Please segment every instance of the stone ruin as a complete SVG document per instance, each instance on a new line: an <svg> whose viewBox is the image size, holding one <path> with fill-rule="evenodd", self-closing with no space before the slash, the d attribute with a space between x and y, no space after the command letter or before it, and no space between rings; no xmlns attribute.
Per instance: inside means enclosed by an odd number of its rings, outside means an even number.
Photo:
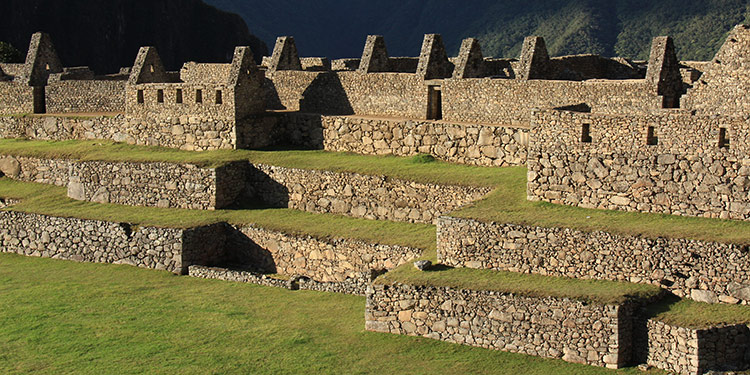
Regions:
<svg viewBox="0 0 750 375"><path fill-rule="evenodd" d="M368 35L361 58L299 57L293 36L278 37L272 54L257 65L249 47L236 47L231 61L223 64L186 62L178 72L166 71L154 47L141 47L132 66L110 75L98 75L85 67L63 67L47 34L33 34L25 64L0 64L0 136L39 139L107 139L134 144L157 145L195 151L286 146L377 155L413 155L425 152L445 161L482 166L528 166L527 199L582 207L750 221L749 79L750 27L741 25L734 28L711 62L679 62L671 37L654 37L648 62L588 55L549 57L543 37L526 37L519 58L486 58L477 39L464 39L457 57L448 57L440 35L426 34L418 57L390 57L383 36ZM746 246L679 239L620 238L604 232L590 233L479 222L443 217L420 202L410 202L409 213L391 205L379 216L344 198L316 207L317 199L280 199L277 191L256 190L293 208L371 218L438 224L438 259L446 265L586 278L623 279L662 285L680 296L712 303L750 303L749 263ZM446 289L413 290L403 286L369 291L367 328L376 331L416 334L446 340L611 367L621 367L639 355L626 348L638 340L624 330L603 333L573 329L568 320L541 320L564 326L565 333L542 354L487 341L495 332L485 326L475 328L487 336L471 337L450 328L455 317L421 319L400 301L420 295L447 305L457 291ZM60 167L54 181L65 181L74 199L212 210L231 205L237 192L219 182L239 186L252 175L294 189L293 181L320 179L314 172L286 171L267 166L219 170L168 167L169 174L189 176L214 189L199 202L177 189L161 200L138 201L132 192L99 191L86 171L122 169L105 163L74 163ZM747 327L730 327L721 335L693 330L680 331L649 321L648 363L683 373L700 373L723 361L747 365L748 355L706 349L726 336L748 341ZM178 262L163 264L158 258L139 265L186 272L193 263L196 275L277 285L274 281L254 275L203 268L193 258L209 257L215 249L202 249L185 233L169 233L191 253ZM285 241L304 247L341 246L354 253L363 244L308 244L303 240L250 227L205 229L224 244L239 233L264 246ZM553 301L551 305L601 317L588 322L592 326L611 317L629 320L634 306L569 307L570 301ZM346 279L355 286L327 286L326 281L342 281L341 275L310 275L330 278L299 283L318 289L364 293L364 284ZM695 340L687 350L704 353L700 362L672 358L668 352L672 340ZM559 247L560 240L572 249L593 249L566 260L566 268L544 262L544 258ZM609 350L576 351L565 346L580 333ZM392 268L415 254L414 249L372 248L400 260L379 259ZM276 265L297 273L310 271L286 254L274 253ZM439 195L467 196L467 191L427 186L436 203L445 204ZM490 307L485 314L513 331L513 318ZM468 235L478 247L489 248L499 241L508 247L499 255L462 244ZM643 260L624 251L615 262L601 254L620 254L623 242L649 256ZM532 316L544 315L537 300L522 301ZM478 309L486 308L496 297L477 291ZM656 260L672 272L652 272L641 265ZM370 184L361 176L343 176L342 180ZM7 224L11 226L37 218L13 218ZM339 265L309 262L320 267L341 270ZM503 300L498 306L516 305L517 300ZM540 334L550 334L549 327L538 327ZM726 280L713 280L712 274L723 274ZM74 116L95 113L84 120ZM617 344L606 339L619 335ZM162 168L154 165L128 168Z"/></svg>

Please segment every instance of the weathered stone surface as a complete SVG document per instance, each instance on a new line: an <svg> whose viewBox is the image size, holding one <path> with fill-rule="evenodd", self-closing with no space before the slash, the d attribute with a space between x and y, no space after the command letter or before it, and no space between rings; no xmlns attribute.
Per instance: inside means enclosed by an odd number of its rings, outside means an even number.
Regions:
<svg viewBox="0 0 750 375"><path fill-rule="evenodd" d="M624 236L601 231L586 232L564 228L523 226L519 225L487 222L443 216L439 219L437 232L438 260L443 264L451 266L501 270L588 279L622 280L659 285L682 297L695 298L712 303L723 302L719 296L731 296L746 304L750 302L746 295L750 276L750 268L742 265L750 265L750 255L742 245L674 238L650 238L639 236Z"/></svg>
<svg viewBox="0 0 750 375"><path fill-rule="evenodd" d="M0 173L7 176L11 177L15 177L19 176L21 169L21 165L19 161L15 158L10 156L0 157Z"/></svg>
<svg viewBox="0 0 750 375"><path fill-rule="evenodd" d="M617 368L629 364L633 343L633 307L629 305L605 305L589 304L567 299L545 298L533 298L495 292L393 284L384 285L376 282L367 292L366 321L365 328L372 331L420 336L467 345L553 358L561 358L568 361ZM403 301L415 301L404 305ZM566 325L566 321L576 322Z"/></svg>

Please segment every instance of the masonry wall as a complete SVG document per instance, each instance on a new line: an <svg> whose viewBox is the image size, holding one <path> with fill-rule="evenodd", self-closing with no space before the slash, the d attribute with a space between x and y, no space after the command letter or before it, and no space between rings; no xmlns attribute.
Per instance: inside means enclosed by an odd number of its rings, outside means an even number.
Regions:
<svg viewBox="0 0 750 375"><path fill-rule="evenodd" d="M249 183L257 197L267 203L277 207L284 207L311 212L330 213L377 220L384 220L431 223L442 214L456 209L486 195L492 188L485 188L429 184L389 178L385 176L372 176L350 173L296 169L258 164L250 174Z"/></svg>
<svg viewBox="0 0 750 375"><path fill-rule="evenodd" d="M123 223L57 217L10 211L0 211L0 247L2 251L31 256L38 256L89 262L127 264L148 268L167 270L176 273L186 273L189 265L199 261L203 264L211 264L223 255L218 252L223 244L219 238L206 237L217 230L211 226L194 229L175 229L137 226Z"/></svg>
<svg viewBox="0 0 750 375"><path fill-rule="evenodd" d="M656 95L656 89L650 86L646 80L628 80L610 81L604 80L572 81L494 79L451 79L442 81L442 105L443 119L447 121L472 122L519 126L527 126L532 120L532 109L558 107L586 103L594 113L634 113L661 108L661 98Z"/></svg>
<svg viewBox="0 0 750 375"><path fill-rule="evenodd" d="M321 148L330 151L366 154L408 156L423 153L432 155L439 159L456 163L485 166L514 166L525 165L526 161L529 129L522 127L505 127L475 124L420 120L403 120L354 116L326 116L302 114L286 114L281 120L287 135L285 141L306 147Z"/></svg>
<svg viewBox="0 0 750 375"><path fill-rule="evenodd" d="M441 217L438 222L437 238L438 260L447 266L500 270L584 279L602 279L654 284L669 289L678 296L696 299L705 302L750 303L750 254L746 246L731 244L684 239L654 238L617 235L602 231L586 232L564 228L547 228L488 222L459 218Z"/></svg>
<svg viewBox="0 0 750 375"><path fill-rule="evenodd" d="M375 73L365 74L350 71L330 72L279 71L267 74L266 86L268 90L270 109L298 110L309 113L348 115L349 114L400 117L423 119L427 116L427 84L414 74L404 73Z"/></svg>
<svg viewBox="0 0 750 375"><path fill-rule="evenodd" d="M12 81L0 81L0 102L2 105L0 109L0 114L21 114L32 113L34 112L33 87L16 83Z"/></svg>
<svg viewBox="0 0 750 375"><path fill-rule="evenodd" d="M125 80L60 80L62 81L50 82L46 87L46 113L52 113L125 112Z"/></svg>
<svg viewBox="0 0 750 375"><path fill-rule="evenodd" d="M749 128L741 121L727 117L693 115L688 111L665 111L648 115L602 115L561 111L537 111L530 137L532 141L529 149L527 194L529 199L593 208L662 213L746 220L750 218L750 199L746 193L750 183L750 162L747 158ZM589 127L591 143L581 141L583 124ZM648 145L649 126L657 139L656 145ZM726 145L720 145L720 129L724 129Z"/></svg>
<svg viewBox="0 0 750 375"><path fill-rule="evenodd" d="M643 343L643 347L648 349L646 364L663 370L683 374L700 375L710 371L730 371L745 370L750 368L750 328L745 325L740 325L702 329L693 329L671 325L657 320L650 319L646 321L647 337L647 343Z"/></svg>
<svg viewBox="0 0 750 375"><path fill-rule="evenodd" d="M82 161L71 164L69 173L68 196L78 200L85 200L103 203L112 203L136 206L147 206L211 210L232 205L243 190L247 163L232 163L216 168L202 168L192 164L166 163L162 162L148 163L93 161Z"/></svg>
<svg viewBox="0 0 750 375"><path fill-rule="evenodd" d="M441 287L412 286L399 284L383 285L376 282L368 292L365 317L367 330L379 332L420 336L461 344L551 358L561 358L567 361L614 368L622 367L630 362L632 342L632 308L624 305L601 305L566 299L528 297L489 291L460 290Z"/></svg>
<svg viewBox="0 0 750 375"><path fill-rule="evenodd" d="M236 228L228 238L228 249L234 251L229 256L234 258L233 263L248 266L265 273L278 273L291 276L302 276L323 282L341 282L350 279L361 279L372 270L392 269L421 255L421 250L400 246L364 243L356 240L335 238L323 239L305 235L288 234L248 225Z"/></svg>
<svg viewBox="0 0 750 375"><path fill-rule="evenodd" d="M50 184L60 186L67 186L69 179L69 169L73 161L65 159L49 159L0 155L0 172L7 177L23 181Z"/></svg>

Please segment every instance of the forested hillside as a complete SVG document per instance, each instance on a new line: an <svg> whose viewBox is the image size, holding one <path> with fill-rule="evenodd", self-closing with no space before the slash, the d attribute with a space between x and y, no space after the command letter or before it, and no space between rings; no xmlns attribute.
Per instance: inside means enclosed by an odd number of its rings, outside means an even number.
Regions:
<svg viewBox="0 0 750 375"><path fill-rule="evenodd" d="M497 0L473 0L469 2L450 0L315 0L206 0L220 8L240 14L253 32L267 43L272 43L277 35L294 35L301 54L308 56L351 57L360 56L366 34L383 34L391 55L418 55L423 33L441 33L451 54L456 54L462 38L471 36L480 38L485 55L504 57L518 56L524 35L543 35L552 55L589 53L636 58L647 58L651 37L659 35L672 35L675 39L679 57L684 60L709 60L723 41L728 30L736 24L747 22L749 0L533 0L519 1Z"/></svg>

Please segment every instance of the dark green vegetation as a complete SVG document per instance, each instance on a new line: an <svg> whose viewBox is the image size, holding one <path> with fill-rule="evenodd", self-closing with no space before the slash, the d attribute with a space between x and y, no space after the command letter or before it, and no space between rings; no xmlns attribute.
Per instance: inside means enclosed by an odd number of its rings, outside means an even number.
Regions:
<svg viewBox="0 0 750 375"><path fill-rule="evenodd" d="M732 26L747 21L748 0L534 0L526 1L480 0L458 3L451 0L384 0L376 2L363 0L302 2L294 0L205 0L220 8L239 13L258 36L267 43L272 43L277 35L293 35L302 54L307 56L360 57L367 33L384 35L392 56L417 56L424 33L441 33L450 54L456 54L462 38L475 37L480 38L485 56L518 57L524 36L539 35L545 37L551 55L589 53L645 59L648 55L652 37L662 35L674 35L679 59L687 60L708 60L713 56Z"/></svg>
<svg viewBox="0 0 750 375"><path fill-rule="evenodd" d="M0 345L0 374L260 374L563 374L644 374L636 369L618 371L447 343L423 338L365 332L363 318L364 298L339 294L289 290L244 284L175 276L165 272L122 266L81 263L0 254Z"/></svg>
<svg viewBox="0 0 750 375"><path fill-rule="evenodd" d="M156 46L167 68L177 71L185 61L214 62L229 62L235 46L250 46L257 59L268 52L265 44L249 32L246 24L239 16L221 11L198 0L113 0L109 1L89 0L5 0L0 2L0 12L3 16L3 21L0 25L0 40L8 42L25 53L32 33L40 31L49 33L64 66L89 66L98 73L115 73L122 67L132 65L139 48L143 46Z"/></svg>
<svg viewBox="0 0 750 375"><path fill-rule="evenodd" d="M5 42L0 42L0 63L20 63L24 62L24 57L19 50L14 47L10 44Z"/></svg>

